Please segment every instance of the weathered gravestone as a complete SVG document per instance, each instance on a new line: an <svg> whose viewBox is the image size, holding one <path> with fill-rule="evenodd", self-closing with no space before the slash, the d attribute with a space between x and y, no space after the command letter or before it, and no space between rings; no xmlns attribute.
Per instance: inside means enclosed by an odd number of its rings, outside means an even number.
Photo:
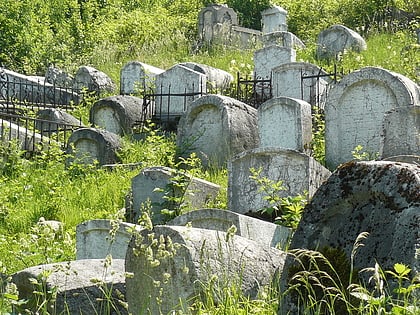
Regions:
<svg viewBox="0 0 420 315"><path fill-rule="evenodd" d="M125 222L121 222L114 220L96 219L80 223L76 228L76 259L105 259L108 255L112 255L112 259L125 259L128 244L135 231L140 231L141 227L140 226Z"/></svg>
<svg viewBox="0 0 420 315"><path fill-rule="evenodd" d="M143 99L134 96L126 95L118 95L116 96L112 96L98 100L93 105L90 110L90 122L95 126L116 134L121 136L125 135L129 135L133 133L133 128L141 122L146 121L148 113L151 108L145 108Z"/></svg>
<svg viewBox="0 0 420 315"><path fill-rule="evenodd" d="M15 140L19 146L21 150L29 152L36 152L44 148L48 147L48 143L50 142L50 139L42 134L34 132L23 127L17 124L11 123L11 122L0 117L0 141L4 141Z"/></svg>
<svg viewBox="0 0 420 315"><path fill-rule="evenodd" d="M116 88L114 83L108 75L101 71L89 66L80 66L77 71L74 78L74 88L79 89L79 90L85 88L89 91L94 92L100 94L104 92L114 92Z"/></svg>
<svg viewBox="0 0 420 315"><path fill-rule="evenodd" d="M120 136L108 131L92 128L80 128L73 132L68 140L67 147L67 153L71 156L67 159L67 163L77 162L78 163L89 164L98 163L99 165L108 164L113 164L119 161L119 158L116 152L122 147Z"/></svg>
<svg viewBox="0 0 420 315"><path fill-rule="evenodd" d="M126 258L126 271L133 274L132 278L126 278L127 298L130 313L139 314L145 310L151 314L166 314L184 308L192 303L192 298L197 297L200 292L215 292L232 287L239 289L247 297L251 299L256 298L259 290L270 283L277 272L281 272L285 256L284 252L233 234L218 231L178 226L155 226L152 231L145 230L140 233L140 237L132 239ZM216 303L222 302L217 295L211 296Z"/></svg>
<svg viewBox="0 0 420 315"><path fill-rule="evenodd" d="M202 160L204 165L223 166L230 157L240 152L254 148L258 145L257 114L257 110L239 101L229 97L218 95L208 95L200 98L192 103L185 114L181 119L179 124L177 138L177 146L184 149L183 156L189 156L191 152L195 152Z"/></svg>
<svg viewBox="0 0 420 315"><path fill-rule="evenodd" d="M179 64L180 65L188 68L203 74L206 76L206 82L208 86L211 90L221 91L229 87L230 84L233 80L233 76L229 73L223 70L219 69L203 64L196 63L192 62L184 62Z"/></svg>
<svg viewBox="0 0 420 315"><path fill-rule="evenodd" d="M256 79L270 79L271 75L272 69L286 63L295 62L296 60L296 52L293 48L283 47L276 45L272 45L255 51L253 61L254 59L254 71Z"/></svg>
<svg viewBox="0 0 420 315"><path fill-rule="evenodd" d="M281 197L303 195L307 190L309 199L311 198L320 185L330 176L330 172L326 169L313 158L297 151L278 148L259 148L241 153L229 161L228 168L228 207L231 211L243 214L255 214L268 207L272 206L264 197L267 195L260 191L256 181L250 178L251 174L250 169L261 170L260 176L265 177L276 183L281 180L285 189L279 193Z"/></svg>
<svg viewBox="0 0 420 315"><path fill-rule="evenodd" d="M382 159L385 161L389 161L405 163L412 163L410 164L420 165L420 155L395 155L397 156L393 156Z"/></svg>
<svg viewBox="0 0 420 315"><path fill-rule="evenodd" d="M415 275L420 272L420 169L419 165L383 161L355 162L351 161L340 166L318 190L311 201L306 207L299 225L292 239L290 249L304 249L325 251L329 249L334 249L343 252L349 265L355 241L362 232L369 232L368 236L362 241L363 245L358 247L353 259L354 270L362 270L366 268L375 268L376 262L384 270L393 270L394 264L401 263L407 265ZM291 276L290 267L294 265L292 257L289 255L283 271L281 283L284 288ZM373 276L371 272L363 271L358 273L358 277L368 287L373 284L368 280ZM296 301L286 303L287 310L294 314L298 314L293 306ZM394 281L388 278L391 295ZM280 310L279 315L285 313Z"/></svg>
<svg viewBox="0 0 420 315"><path fill-rule="evenodd" d="M174 210L174 207L184 208L190 210L197 209L205 207L206 203L215 199L221 187L212 183L192 176L184 172L166 167L150 167L144 169L136 176L132 179L131 186L131 205L126 207L131 213L127 214L130 222L136 223L140 217L143 211L150 210L152 221L156 224L161 224L168 220L168 216L161 213L162 209ZM177 202L173 201L177 198ZM150 209L146 209L149 205Z"/></svg>
<svg viewBox="0 0 420 315"><path fill-rule="evenodd" d="M290 32L284 31L274 31L276 32L267 33L263 34L261 40L263 44L264 48L273 45L277 45L283 47L294 49L302 49L306 48L305 44L294 34Z"/></svg>
<svg viewBox="0 0 420 315"><path fill-rule="evenodd" d="M399 155L420 155L420 106L408 106L406 107L395 108L385 113L384 117L382 133L380 141L380 145L379 154L382 159L388 157Z"/></svg>
<svg viewBox="0 0 420 315"><path fill-rule="evenodd" d="M258 147L277 147L285 149L290 149L299 151L309 153L312 136L312 122L311 105L304 101L287 97L277 97L269 100L262 104L258 109L258 127L260 143Z"/></svg>
<svg viewBox="0 0 420 315"><path fill-rule="evenodd" d="M262 21L262 31L264 34L279 31L287 31L287 24L286 20L287 16L287 11L279 6L273 6L266 9L261 12Z"/></svg>
<svg viewBox="0 0 420 315"><path fill-rule="evenodd" d="M195 100L206 93L206 75L179 64L174 66L162 73L156 76L155 116L162 121L173 121L177 122L186 111L189 105Z"/></svg>
<svg viewBox="0 0 420 315"><path fill-rule="evenodd" d="M420 105L420 94L419 87L411 80L401 75L381 68L367 67L344 76L330 91L325 108L325 128L326 164L328 168L335 169L339 164L353 159L352 152L359 145L363 147L364 152L375 155L380 151L380 137L382 130L382 123L386 112L394 108Z"/></svg>
<svg viewBox="0 0 420 315"><path fill-rule="evenodd" d="M167 225L180 226L188 225L192 227L225 232L229 230L232 226L236 226L236 235L247 238L259 243L264 246L280 248L286 248L291 236L291 229L280 225L260 220L259 219L243 215L228 210L216 209L201 209L188 212L177 217L168 222Z"/></svg>
<svg viewBox="0 0 420 315"><path fill-rule="evenodd" d="M120 94L126 95L131 94L138 94L143 91L150 93L150 89L154 88L155 81L156 75L163 73L165 70L156 67L137 61L131 61L126 63L121 70L120 77Z"/></svg>
<svg viewBox="0 0 420 315"><path fill-rule="evenodd" d="M23 312L33 314L39 312L39 300L45 298L53 298L46 292L56 290L56 299L46 300L45 308L50 315L69 314L78 314L82 315L99 314L128 314L127 310L124 306L125 300L125 284L124 259L113 259L112 263L97 259L86 259L80 260L43 265L27 268L12 275L12 282L16 284L20 300L28 300L29 302L23 306ZM40 296L40 292L44 292L46 296ZM39 284L34 283L35 278Z"/></svg>
<svg viewBox="0 0 420 315"><path fill-rule="evenodd" d="M69 88L73 86L73 83L74 77L62 70L51 65L48 68L45 75L45 81L58 87L64 87Z"/></svg>
<svg viewBox="0 0 420 315"><path fill-rule="evenodd" d="M303 100L312 105L323 109L330 83L332 83L332 79L319 67L313 64L302 62L293 62L291 63L283 64L272 69L272 89L273 97L277 97L284 96Z"/></svg>
<svg viewBox="0 0 420 315"><path fill-rule="evenodd" d="M84 127L83 123L78 119L67 112L63 110L51 108L48 108L40 110L36 113L37 120L35 120L35 129L36 129L45 134L50 135L51 133L55 133L61 130L68 131L80 127Z"/></svg>
<svg viewBox="0 0 420 315"><path fill-rule="evenodd" d="M219 43L224 43L229 38L231 30L232 25L238 25L238 18L236 12L231 8L226 5L215 4L211 4L201 10L198 17L198 33L201 41L206 44L214 42Z"/></svg>
<svg viewBox="0 0 420 315"><path fill-rule="evenodd" d="M316 57L319 59L339 59L339 55L347 51L351 51L360 52L367 49L367 45L364 39L356 32L342 25L333 25L319 34L317 40L317 44Z"/></svg>

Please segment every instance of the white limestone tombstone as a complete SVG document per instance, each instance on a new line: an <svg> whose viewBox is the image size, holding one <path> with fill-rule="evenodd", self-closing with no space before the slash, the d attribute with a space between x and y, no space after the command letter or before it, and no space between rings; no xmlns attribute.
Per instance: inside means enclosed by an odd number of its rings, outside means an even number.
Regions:
<svg viewBox="0 0 420 315"><path fill-rule="evenodd" d="M113 259L125 259L128 244L134 233L140 231L141 226L125 222L120 222L102 219L96 219L80 223L76 228L76 260L85 259L103 259L107 257L107 255L111 255Z"/></svg>
<svg viewBox="0 0 420 315"><path fill-rule="evenodd" d="M321 68L314 64L303 62L293 62L278 66L272 70L272 89L273 97L278 97L283 96L292 98L301 99L314 106L316 106L322 109L324 106L329 86L332 80Z"/></svg>
<svg viewBox="0 0 420 315"><path fill-rule="evenodd" d="M229 87L230 83L234 80L233 76L229 73L223 70L206 65L192 62L183 62L178 65L184 66L188 68L203 74L205 75L207 80L207 84L213 89L217 91L221 91Z"/></svg>
<svg viewBox="0 0 420 315"><path fill-rule="evenodd" d="M356 146L362 145L364 152L376 155L380 149L380 136L382 132L382 125L384 114L393 108L420 105L419 88L413 81L401 75L381 68L367 67L351 73L342 78L340 82L330 90L325 108L325 121L326 127L325 134L326 156L326 164L329 169L334 169L340 164L353 159L352 152Z"/></svg>
<svg viewBox="0 0 420 315"><path fill-rule="evenodd" d="M47 148L48 144L51 140L47 137L42 134L34 132L17 124L12 123L4 118L0 117L0 141L9 140L15 140L19 145L20 149L25 151L32 152L36 152L43 148Z"/></svg>
<svg viewBox="0 0 420 315"><path fill-rule="evenodd" d="M143 90L148 90L154 87L155 79L156 75L161 74L165 70L137 61L131 61L126 63L121 70L120 79L120 94L137 94Z"/></svg>
<svg viewBox="0 0 420 315"><path fill-rule="evenodd" d="M179 148L185 148L183 155L188 156L194 151L201 158L204 165L217 167L224 166L227 160L232 156L246 150L254 148L258 145L257 114L257 110L235 99L229 97L218 95L208 95L200 98L190 105L187 112L181 119L179 124L177 138L177 144Z"/></svg>
<svg viewBox="0 0 420 315"><path fill-rule="evenodd" d="M151 218L155 224L161 224L167 221L168 217L161 213L161 210L167 207L168 200L163 196L176 197L184 200L181 207L185 207L189 210L204 208L207 202L215 199L220 189L220 186L199 178L193 177L189 174L174 170L167 167L150 167L144 169L132 179L131 183L132 203L129 216L131 216L131 222L137 222L140 217L143 210L141 206L146 206L150 203ZM176 189L174 186L170 186L175 175L179 178L183 175L185 182L185 187Z"/></svg>
<svg viewBox="0 0 420 315"><path fill-rule="evenodd" d="M253 60L254 62L254 71L256 78L267 79L271 78L272 69L286 63L295 62L296 60L296 52L293 48L283 47L276 45L272 45L255 51Z"/></svg>
<svg viewBox="0 0 420 315"><path fill-rule="evenodd" d="M258 109L258 127L260 143L258 147L277 147L285 149L290 149L299 151L309 153L309 149L312 138L312 124L311 105L304 101L286 97L277 97L269 100L262 104Z"/></svg>
<svg viewBox="0 0 420 315"><path fill-rule="evenodd" d="M338 58L338 55L346 50L350 50L352 51L359 52L367 49L367 45L364 39L356 32L342 25L333 25L319 34L317 40L317 46L316 55L318 59Z"/></svg>
<svg viewBox="0 0 420 315"><path fill-rule="evenodd" d="M211 42L215 40L222 39L229 36L231 25L238 25L238 20L236 12L231 8L226 5L215 4L211 4L200 11L198 18L198 33L201 40L207 43Z"/></svg>
<svg viewBox="0 0 420 315"><path fill-rule="evenodd" d="M204 74L181 65L176 65L156 76L156 93L157 95L155 101L156 110L155 115L158 117L181 117L186 110L189 104L206 92L206 86L207 82L206 75Z"/></svg>
<svg viewBox="0 0 420 315"><path fill-rule="evenodd" d="M287 31L287 24L286 20L287 16L287 11L279 6L273 6L261 12L262 20L262 31L264 34L273 32L278 31Z"/></svg>
<svg viewBox="0 0 420 315"><path fill-rule="evenodd" d="M264 193L262 193L254 180L250 179L250 168L258 169L262 168L261 175L275 182L282 181L285 190L280 193L282 197L289 196L294 196L308 192L308 197L311 198L322 183L329 177L331 173L314 159L304 154L294 150L289 150L278 148L258 148L237 155L228 162L228 207L231 211L243 214L250 214L259 212L264 208L270 206L269 202L264 199Z"/></svg>
<svg viewBox="0 0 420 315"><path fill-rule="evenodd" d="M398 155L420 155L420 106L409 106L403 107L395 108L385 113L384 117L382 133L380 140L380 150L379 154L382 159Z"/></svg>
<svg viewBox="0 0 420 315"><path fill-rule="evenodd" d="M277 45L282 47L286 47L294 49L302 49L306 48L305 44L294 34L290 32L284 31L274 31L276 32L267 33L262 35L262 42L264 47L270 46L273 45Z"/></svg>

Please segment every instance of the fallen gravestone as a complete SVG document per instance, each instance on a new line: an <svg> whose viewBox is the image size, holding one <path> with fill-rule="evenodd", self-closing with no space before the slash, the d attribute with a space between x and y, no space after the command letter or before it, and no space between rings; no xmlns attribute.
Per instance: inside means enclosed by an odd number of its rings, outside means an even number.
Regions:
<svg viewBox="0 0 420 315"><path fill-rule="evenodd" d="M236 228L236 235L247 238L253 241L260 243L261 245L283 249L287 246L291 236L291 230L289 228L240 214L228 210L216 209L201 209L188 212L177 217L168 222L167 225L180 226L184 226L188 225L192 227L225 232L229 230L234 225Z"/></svg>
<svg viewBox="0 0 420 315"><path fill-rule="evenodd" d="M3 141L6 139L9 140L15 140L19 146L21 150L29 152L36 152L48 147L51 140L47 137L42 134L34 132L23 127L19 125L12 123L7 120L0 117L0 140Z"/></svg>
<svg viewBox="0 0 420 315"><path fill-rule="evenodd" d="M145 312L152 314L167 314L192 304L194 298L205 290L217 304L220 298L217 292L230 288L240 290L248 298L255 299L261 289L272 281L276 273L281 273L286 253L239 236L235 236L233 230L226 233L218 231L178 226L155 226L152 231L144 230L136 238L132 238L126 258L126 271L133 276L126 279L127 299L130 314L138 314Z"/></svg>
<svg viewBox="0 0 420 315"><path fill-rule="evenodd" d="M80 66L77 71L74 78L74 88L80 90L84 88L89 91L94 92L98 94L105 92L114 92L116 88L114 83L109 76L105 74L105 73L94 68L89 66Z"/></svg>
<svg viewBox="0 0 420 315"><path fill-rule="evenodd" d="M21 306L23 313L33 314L39 311L40 303L45 300L46 304L41 306L51 315L66 314L79 314L83 315L98 314L128 314L125 304L125 276L123 259L114 259L110 262L98 259L87 259L30 267L12 275L12 281L17 287L20 300L28 300L28 303ZM52 291L56 291L56 298L52 299Z"/></svg>
<svg viewBox="0 0 420 315"><path fill-rule="evenodd" d="M84 126L80 119L78 119L67 112L63 110L52 108L48 108L40 110L36 113L37 120L35 120L35 128L42 133L49 135L57 132L61 130L65 130L70 131L79 127L84 127Z"/></svg>
<svg viewBox="0 0 420 315"><path fill-rule="evenodd" d="M45 75L45 81L58 87L70 88L73 86L73 82L74 78L69 74L62 70L51 65L48 68Z"/></svg>
<svg viewBox="0 0 420 315"><path fill-rule="evenodd" d="M233 82L233 76L229 73L223 70L208 66L208 65L191 62L184 62L179 64L180 65L188 68L203 74L206 76L206 82L210 90L222 91L230 86L231 82Z"/></svg>
<svg viewBox="0 0 420 315"><path fill-rule="evenodd" d="M185 114L180 120L177 137L177 145L182 151L181 156L189 156L193 151L201 158L203 165L208 166L212 165L218 167L225 165L228 159L234 155L249 149L255 148L258 144L257 110L237 100L225 96L215 95L208 95L200 98L192 103Z"/></svg>

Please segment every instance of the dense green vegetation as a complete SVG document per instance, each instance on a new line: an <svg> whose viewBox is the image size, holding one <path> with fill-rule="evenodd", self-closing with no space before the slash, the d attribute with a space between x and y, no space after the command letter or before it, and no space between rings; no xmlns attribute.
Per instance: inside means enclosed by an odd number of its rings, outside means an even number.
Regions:
<svg viewBox="0 0 420 315"><path fill-rule="evenodd" d="M197 17L200 9L211 1L201 0L1 0L0 5L0 63L7 68L29 74L43 74L50 63L72 72L81 65L89 64L109 74L115 82L119 82L119 72L122 65L129 60L138 60L165 69L181 61L201 62L231 72L252 72L252 51L243 51L230 47L215 47L191 53L196 41ZM94 166L73 165L67 169L64 165L65 156L57 147L26 160L16 144L0 144L0 272L9 274L32 265L73 259L75 251L74 237L76 225L86 220L97 218L123 218L124 198L129 190L131 178L139 171L121 168L110 171ZM366 66L380 66L400 73L419 83L420 52L415 35L415 29L420 27L420 3L416 0L367 0L363 1L339 0L246 0L227 0L227 4L238 12L242 26L260 28L260 12L272 3L287 8L289 30L306 42L307 50L298 51L298 59L319 64L330 71L334 63L316 61L314 43L319 32L332 24L341 23L362 33L367 40L368 50L359 54L347 52L335 63L346 72ZM173 137L166 137L151 129L143 140L133 141L127 138L121 154L123 162L142 162L142 166L181 166L175 158L177 148ZM194 305L196 314L274 314L278 303L276 290L268 290L258 301L250 302L234 288L230 290L218 288L226 303L218 304L209 296L204 300L197 300ZM359 306L354 306L354 314L415 314L413 300L408 299L417 286L414 281L402 296L402 302L393 300L384 292L366 292L360 287L355 288L362 298ZM195 175L219 184L226 189L226 170L203 169L192 159L189 163L194 166L190 171ZM418 15L408 23L402 22L386 14L392 7ZM38 224L41 218L63 222L63 229L52 231ZM316 133L315 158L323 162L322 133ZM407 270L398 265L392 276L408 280ZM9 309L0 284L0 313ZM83 104L77 112L86 122L90 104ZM303 277L309 274L302 272L297 279L311 292L311 283ZM226 195L223 191L215 207L226 208ZM316 314L316 303L308 297L314 308L307 314ZM276 183L268 183L267 189L276 188ZM296 223L296 210L290 223ZM343 301L349 307L351 301Z"/></svg>

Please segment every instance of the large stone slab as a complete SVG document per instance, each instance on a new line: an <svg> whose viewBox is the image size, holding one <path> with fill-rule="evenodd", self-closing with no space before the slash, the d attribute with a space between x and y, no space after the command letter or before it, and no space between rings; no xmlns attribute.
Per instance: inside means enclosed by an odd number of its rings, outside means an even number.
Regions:
<svg viewBox="0 0 420 315"><path fill-rule="evenodd" d="M139 231L141 227L137 225L125 222L119 222L115 220L97 219L80 223L76 228L76 259L104 259L109 255L111 255L113 259L125 259L128 244L135 230Z"/></svg>
<svg viewBox="0 0 420 315"><path fill-rule="evenodd" d="M311 105L302 100L285 97L277 97L269 100L262 104L258 109L258 127L260 143L258 147L278 147L284 149L290 149L302 152L309 153L310 144L312 140L312 122Z"/></svg>
<svg viewBox="0 0 420 315"><path fill-rule="evenodd" d="M144 103L143 99L134 96L126 95L118 95L101 99L95 102L91 108L90 113L90 122L98 128L101 128L121 136L125 135L129 135L133 133L133 128L141 122L142 122L151 117L146 115L150 108L143 108Z"/></svg>
<svg viewBox="0 0 420 315"><path fill-rule="evenodd" d="M272 69L286 63L295 62L296 60L296 52L293 48L284 47L276 45L270 45L254 52L254 71L256 79L271 79L272 73Z"/></svg>
<svg viewBox="0 0 420 315"><path fill-rule="evenodd" d="M128 215L130 222L137 223L142 211L142 205L146 206L149 202L151 207L150 211L152 220L156 224L160 224L167 221L168 217L161 213L161 210L166 208L171 207L170 200L163 198L165 197L182 199L182 203L178 205L171 205L182 207L189 211L195 209L199 209L205 207L206 203L215 199L220 189L220 186L199 178L194 177L184 172L166 167L150 167L144 169L137 175L133 178L131 183L132 205L126 207L132 211Z"/></svg>
<svg viewBox="0 0 420 315"><path fill-rule="evenodd" d="M228 233L218 231L187 227L173 226L157 226L151 231L144 230L140 233L140 237L133 238L126 259L126 271L134 275L126 279L127 293L127 300L129 307L129 312L133 314L141 314L145 312L149 314L168 314L191 304L191 299L206 289L206 294L216 293L212 298L217 302L221 297L217 293L232 287L238 288L247 297L253 299L257 297L259 289L270 283L276 272L281 273L285 256L285 252L261 245L248 239Z"/></svg>
<svg viewBox="0 0 420 315"><path fill-rule="evenodd" d="M319 67L313 64L304 62L294 62L290 63L284 64L272 69L272 89L273 97L278 97L282 96L299 99L303 100L312 105L320 108L324 108L326 98L330 83L332 83L332 79Z"/></svg>
<svg viewBox="0 0 420 315"><path fill-rule="evenodd" d="M61 314L79 314L83 315L98 314L128 314L127 310L123 305L125 301L125 268L123 259L114 259L111 264L99 259L89 259L85 260L81 260L43 265L27 268L12 275L12 282L16 284L19 295L19 299L31 301L23 307L27 312L33 314L39 311L36 301L44 297L33 292L42 292L42 290L57 290L56 301L47 301L45 306L48 310L48 314L56 315ZM32 283L32 279L37 279L39 283L46 287L39 287Z"/></svg>
<svg viewBox="0 0 420 315"><path fill-rule="evenodd" d="M177 138L177 146L183 150L183 156L188 156L192 152L196 152L202 160L204 165L212 165L217 167L225 165L228 159L232 156L246 150L255 148L258 144L257 110L239 101L226 96L216 95L208 95L200 98L192 103L185 114L181 119L179 124Z"/></svg>
<svg viewBox="0 0 420 315"><path fill-rule="evenodd" d="M385 113L382 130L379 153L382 159L398 155L420 155L420 106L408 106L406 107L395 108Z"/></svg>
<svg viewBox="0 0 420 315"><path fill-rule="evenodd" d="M317 42L317 46L316 55L318 59L331 59L329 58L339 59L339 55L344 53L346 51L351 51L360 52L367 49L367 45L364 39L356 32L343 25L334 25L323 31L318 35Z"/></svg>
<svg viewBox="0 0 420 315"><path fill-rule="evenodd" d="M255 218L239 214L228 210L216 209L201 209L188 212L177 217L167 223L167 225L184 226L189 225L195 228L200 228L225 232L229 230L233 224L236 228L236 235L244 237L259 243L264 246L267 246L279 248L286 248L291 236L291 229Z"/></svg>
<svg viewBox="0 0 420 315"><path fill-rule="evenodd" d="M285 190L279 193L283 197L290 196L294 196L308 192L308 197L311 198L322 183L330 176L330 172L326 169L313 158L297 151L278 148L259 148L241 153L229 161L228 168L228 208L232 211L242 214L250 214L258 212L267 207L271 206L268 201L264 199L265 195L260 192L256 182L250 178L251 175L250 168L258 169L261 168L261 176L269 179L275 182L282 181Z"/></svg>
<svg viewBox="0 0 420 315"><path fill-rule="evenodd" d="M210 90L222 91L230 86L230 83L234 80L233 76L229 73L223 70L206 65L193 62L185 62L178 64L188 68L203 74L206 76L206 82Z"/></svg>
<svg viewBox="0 0 420 315"><path fill-rule="evenodd" d="M394 108L416 105L420 105L420 94L419 87L411 80L399 74L381 68L367 67L344 76L330 91L325 108L325 121L326 127L325 134L326 156L326 164L328 168L335 169L339 164L353 159L352 152L356 146L362 145L364 151L373 155L379 153L383 119L386 112Z"/></svg>
<svg viewBox="0 0 420 315"><path fill-rule="evenodd" d="M121 70L120 79L120 94L125 95L133 94L136 95L141 93L139 92L150 92L149 90L153 88L156 75L163 73L165 70L156 67L137 61L130 61L123 66Z"/></svg>
<svg viewBox="0 0 420 315"><path fill-rule="evenodd" d="M305 49L306 47L304 43L294 34L290 32L286 31L273 31L275 32L266 33L262 35L261 40L264 46L267 47L272 45L276 45L293 49Z"/></svg>

